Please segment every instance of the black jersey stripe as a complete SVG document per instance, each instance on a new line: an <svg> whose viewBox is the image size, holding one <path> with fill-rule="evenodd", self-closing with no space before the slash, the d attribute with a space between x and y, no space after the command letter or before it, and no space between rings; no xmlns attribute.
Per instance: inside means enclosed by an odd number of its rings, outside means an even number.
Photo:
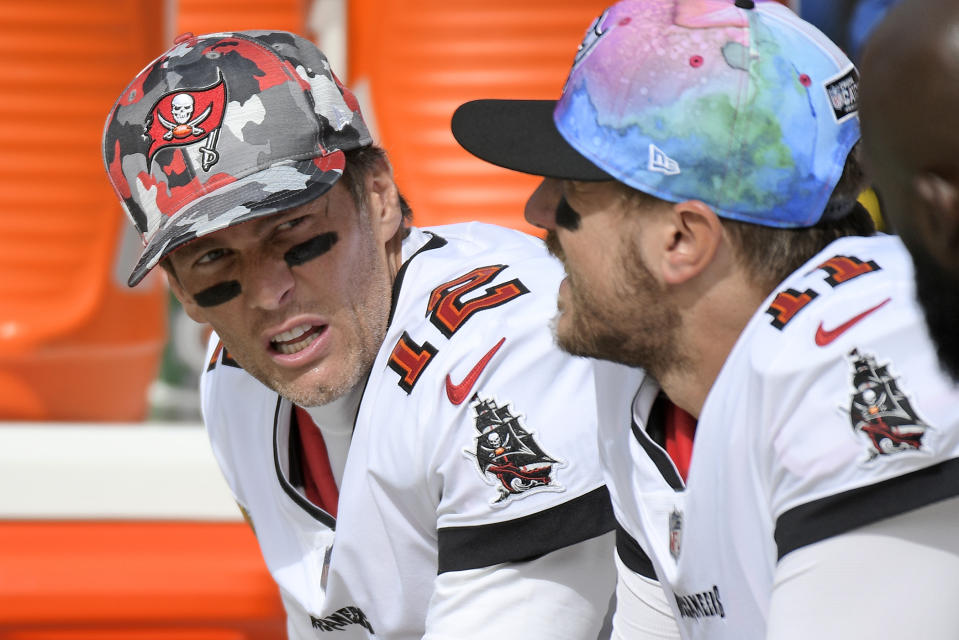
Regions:
<svg viewBox="0 0 959 640"><path fill-rule="evenodd" d="M616 534L616 550L619 557L626 567L632 571L644 577L656 580L658 579L651 560L638 543L621 525L617 523Z"/></svg>
<svg viewBox="0 0 959 640"><path fill-rule="evenodd" d="M647 421L648 425L647 430L643 430L633 418L631 427L634 437L657 468L663 478L674 491L683 491L685 487L684 483L671 459L665 449L654 441L652 433L665 433L665 396L661 395L653 402Z"/></svg>
<svg viewBox="0 0 959 640"><path fill-rule="evenodd" d="M798 506L782 514L777 520L774 535L780 558L797 549L878 521L949 498L959 496L959 457L897 477L830 496Z"/></svg>
<svg viewBox="0 0 959 640"><path fill-rule="evenodd" d="M596 537L612 530L615 526L608 489L604 486L550 509L517 519L491 524L461 527L447 527L438 529L438 573L486 567L499 563L529 561L555 550Z"/></svg>

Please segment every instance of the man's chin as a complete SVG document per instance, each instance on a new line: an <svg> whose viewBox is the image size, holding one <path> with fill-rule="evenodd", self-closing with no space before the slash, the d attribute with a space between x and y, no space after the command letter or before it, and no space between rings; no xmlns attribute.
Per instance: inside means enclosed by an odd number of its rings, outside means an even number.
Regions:
<svg viewBox="0 0 959 640"><path fill-rule="evenodd" d="M595 358L620 362L620 349L611 347L611 345L621 345L620 339L610 336L602 336L579 325L576 318L570 309L559 313L553 319L551 325L556 344L565 352L574 356Z"/></svg>
<svg viewBox="0 0 959 640"><path fill-rule="evenodd" d="M307 381L298 381L291 383L281 383L269 385L275 392L294 403L303 407L314 407L328 404L346 395L354 386L346 384L339 385L319 384L312 384Z"/></svg>
<svg viewBox="0 0 959 640"><path fill-rule="evenodd" d="M317 365L299 373L294 373L285 369L279 370L269 362L259 368L247 368L248 372L266 386L283 397L300 406L307 407L325 405L345 395L352 387L349 380L333 380L328 367Z"/></svg>

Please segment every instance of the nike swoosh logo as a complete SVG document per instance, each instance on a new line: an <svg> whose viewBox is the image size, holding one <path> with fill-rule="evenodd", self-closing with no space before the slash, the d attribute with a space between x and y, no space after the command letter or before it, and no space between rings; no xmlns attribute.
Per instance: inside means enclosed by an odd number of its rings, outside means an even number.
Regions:
<svg viewBox="0 0 959 640"><path fill-rule="evenodd" d="M847 330L867 316L880 308L892 299L888 298L878 304L862 312L831 330L825 330L821 321L815 335L815 342L818 346L823 347L828 345L834 341Z"/></svg>
<svg viewBox="0 0 959 640"><path fill-rule="evenodd" d="M461 383L454 385L448 373L446 377L446 390L449 400L455 405L459 405L468 397L472 387L486 366L505 341L505 337L492 347L480 361L476 363Z"/></svg>

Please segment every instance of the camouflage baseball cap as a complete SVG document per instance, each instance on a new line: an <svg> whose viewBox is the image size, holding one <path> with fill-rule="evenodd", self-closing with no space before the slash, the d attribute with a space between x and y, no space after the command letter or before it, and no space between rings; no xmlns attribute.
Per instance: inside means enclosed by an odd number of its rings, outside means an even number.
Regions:
<svg viewBox="0 0 959 640"><path fill-rule="evenodd" d="M324 55L309 41L291 33L270 30L179 36L173 47L151 63L125 88L108 116L103 139L104 160L111 183L143 241L144 249L127 284L134 287L166 254L202 235L306 203L328 191L344 172L345 151L370 145L372 140L354 95L338 81Z"/></svg>

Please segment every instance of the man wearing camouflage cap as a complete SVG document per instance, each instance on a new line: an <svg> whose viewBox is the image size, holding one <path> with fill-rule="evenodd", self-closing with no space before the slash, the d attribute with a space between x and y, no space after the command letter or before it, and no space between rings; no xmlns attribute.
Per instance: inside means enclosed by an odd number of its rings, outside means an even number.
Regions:
<svg viewBox="0 0 959 640"><path fill-rule="evenodd" d="M106 122L103 149L107 173L146 246L129 280L132 287L156 264L164 266L173 291L191 317L214 328L201 385L203 417L224 476L252 525L287 608L289 637L396 638L480 638L495 627L503 637L596 638L613 590L611 511L597 460L592 365L555 349L548 327L562 270L535 238L479 223L420 230L412 226L383 151L374 146L355 100L313 45L293 34L261 31L184 37L139 74L121 95Z"/></svg>

